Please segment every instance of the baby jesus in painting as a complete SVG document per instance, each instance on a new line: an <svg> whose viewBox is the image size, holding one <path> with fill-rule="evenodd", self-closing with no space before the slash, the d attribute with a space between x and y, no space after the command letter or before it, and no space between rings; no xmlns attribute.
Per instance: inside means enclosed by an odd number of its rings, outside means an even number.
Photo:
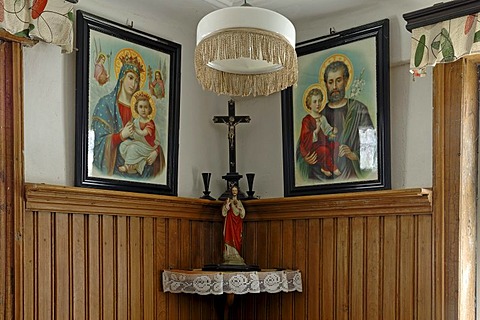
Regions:
<svg viewBox="0 0 480 320"><path fill-rule="evenodd" d="M133 97L132 109L134 133L131 138L124 141L120 144L119 150L121 155L125 161L124 165L119 166L119 171L125 173L137 173L142 175L145 165L152 165L149 162L149 156L154 151L163 156L163 152L158 140L156 127L153 119L155 113L151 97L147 92L139 91Z"/></svg>
<svg viewBox="0 0 480 320"><path fill-rule="evenodd" d="M314 156L316 159L322 173L327 177L331 177L333 175L338 176L342 173L335 164L335 160L338 156L339 144L335 139L338 132L337 128L331 126L328 122L326 117L320 113L325 108L326 102L326 98L325 89L319 85L315 84L307 88L304 98L304 104L305 110L309 113L303 118L299 141L299 150L303 158Z"/></svg>

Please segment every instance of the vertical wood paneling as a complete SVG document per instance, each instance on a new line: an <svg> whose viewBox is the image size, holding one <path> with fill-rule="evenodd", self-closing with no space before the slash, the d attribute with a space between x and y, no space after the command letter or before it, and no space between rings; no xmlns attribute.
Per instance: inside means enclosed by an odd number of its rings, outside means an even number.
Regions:
<svg viewBox="0 0 480 320"><path fill-rule="evenodd" d="M414 308L414 302L416 299L416 293L413 289L415 286L416 281L415 276L415 248L414 225L414 217L402 217L400 223L400 261L399 265L400 269L399 283L399 302L402 307L399 310L399 315L400 319L415 319Z"/></svg>
<svg viewBox="0 0 480 320"><path fill-rule="evenodd" d="M384 236L383 247L383 259L379 260L383 263L382 276L383 274L382 302L381 300L383 315L382 319L398 319L397 313L398 309L398 271L399 270L397 256L398 258L398 252L397 217L384 217L383 236Z"/></svg>
<svg viewBox="0 0 480 320"><path fill-rule="evenodd" d="M33 44L32 40L25 42L19 37L13 35L2 29L0 35L0 146L0 271L0 319L20 319L26 317L23 313L24 307L24 294L21 290L23 283L23 263L29 263L24 260L22 238L24 234L24 222L23 218L24 202L24 193L23 128L23 45L27 43Z"/></svg>
<svg viewBox="0 0 480 320"><path fill-rule="evenodd" d="M223 258L223 221L220 223L211 223L213 231L212 229L213 236L212 241L213 241L212 246L213 250L212 251L212 256L210 260L206 263L210 263L210 261L216 261L217 263L221 263ZM255 261L247 260L247 263L254 264L255 264ZM250 241L253 241L252 238L250 238Z"/></svg>
<svg viewBox="0 0 480 320"><path fill-rule="evenodd" d="M435 235L434 247L435 253L435 275L434 280L435 290L435 317L441 319L475 319L475 282L473 278L476 261L475 257L476 217L477 213L478 167L478 87L478 67L480 58L478 54L466 56L451 63L438 65L434 69L433 155L433 164L434 170L433 179L435 219L434 223Z"/></svg>
<svg viewBox="0 0 480 320"><path fill-rule="evenodd" d="M35 284L36 280L35 269L36 259L35 240L36 232L34 224L34 215L30 213L25 215L24 222L24 228L23 237L24 243L23 250L24 258L23 273L24 287L22 301L23 301L22 310L25 319L35 319L35 300L36 292Z"/></svg>
<svg viewBox="0 0 480 320"><path fill-rule="evenodd" d="M102 227L101 232L102 236L101 251L101 271L102 276L101 281L102 307L103 319L107 320L116 318L116 308L115 304L116 296L115 284L116 280L116 262L114 250L115 241L114 236L114 216L102 216Z"/></svg>
<svg viewBox="0 0 480 320"><path fill-rule="evenodd" d="M168 263L168 268L179 268L178 259L179 261L179 250L176 248L179 248L180 242L178 238L178 228L179 228L177 219L169 219L167 228L168 236L167 235L168 241L167 250L168 254L166 255ZM180 296L175 294L173 295L169 295L167 302L168 302L167 309L168 313L167 315L167 319L176 319L180 313L179 300Z"/></svg>
<svg viewBox="0 0 480 320"><path fill-rule="evenodd" d="M59 319L64 319L69 318L70 312L70 295L69 288L70 290L69 280L71 276L69 249L69 216L65 214L60 215L55 215L55 224L54 235L51 240L55 242L55 252L54 256L55 262L54 268L55 284L55 304L54 302L55 309L55 313Z"/></svg>
<svg viewBox="0 0 480 320"><path fill-rule="evenodd" d="M259 266L269 266L269 258L267 244L268 244L269 230L270 222L259 222L257 225L257 238L258 250L257 248L258 259L257 261ZM267 319L268 315L267 304L267 298L265 294L261 294L254 298L256 299L255 308L255 319Z"/></svg>
<svg viewBox="0 0 480 320"><path fill-rule="evenodd" d="M155 290L159 290L157 274L155 273L154 262L155 257L154 254L154 219L150 218L144 218L143 221L143 269L142 273L143 287L143 307L144 319L155 319Z"/></svg>
<svg viewBox="0 0 480 320"><path fill-rule="evenodd" d="M53 300L52 293L53 295L52 262L52 239L51 218L51 214L43 212L38 214L37 237L37 245L38 255L36 268L38 281L38 293L37 297L38 303L38 317L41 319L47 319L53 316Z"/></svg>
<svg viewBox="0 0 480 320"><path fill-rule="evenodd" d="M259 265L258 258L259 256L257 251L259 247L257 243L259 241L259 237L257 236L257 232L258 222L253 222L251 223L244 223L243 226L244 230L242 244L243 258L247 264ZM234 303L238 306L239 304L243 307L240 311L244 310L244 317L254 319L256 318L256 298L251 295L246 295L248 296L243 297L237 302ZM217 240L223 242L223 238ZM245 308L248 304L249 308ZM223 229L223 223L222 226Z"/></svg>
<svg viewBox="0 0 480 320"><path fill-rule="evenodd" d="M281 263L282 257L282 247L281 245L283 242L281 221L272 221L270 224L270 229L268 245L268 252L269 262L268 266L275 268L282 267ZM281 307L282 307L280 294L272 294L267 296L267 308L268 319L281 319Z"/></svg>
<svg viewBox="0 0 480 320"><path fill-rule="evenodd" d="M203 223L197 221L193 221L191 228L191 242L190 246L191 258L191 265L196 266L202 266L205 264L203 260L209 254L205 252L204 242L205 243ZM198 316L202 315L202 299L193 299L192 302L191 311L193 315L198 315Z"/></svg>
<svg viewBox="0 0 480 320"><path fill-rule="evenodd" d="M307 270L307 260L309 255L307 251L308 241L307 225L305 220L295 220L294 227L294 236L296 240L294 242L294 265L300 270ZM302 296L298 295L295 295L294 309L295 313L295 319L306 319L306 313L308 309L307 301L308 298L307 291L309 287L309 283L307 279L305 273L302 278L303 284L303 292Z"/></svg>
<svg viewBox="0 0 480 320"><path fill-rule="evenodd" d="M380 218L376 217L367 218L367 222L365 231L366 243L366 256L365 258L366 262L365 266L366 266L365 274L366 287L363 296L366 301L365 306L365 319L381 319L381 298L379 290L380 289L381 269L380 244L381 244L380 227Z"/></svg>
<svg viewBox="0 0 480 320"><path fill-rule="evenodd" d="M128 218L120 215L116 220L116 224L117 228L116 233L117 237L116 254L117 260L116 264L117 272L117 278L116 285L117 299L116 312L118 319L124 320L128 319L129 313L128 286L129 280L128 276L129 268L128 258L129 254L129 239L127 222Z"/></svg>
<svg viewBox="0 0 480 320"><path fill-rule="evenodd" d="M101 319L102 311L102 297L103 299L102 290L102 268L101 263L103 260L101 250L102 236L101 229L101 224L102 218L97 215L89 215L87 218L87 249L88 247L87 256L88 262L86 265L86 280L88 283L88 311L89 319ZM83 229L79 229L78 232L83 232Z"/></svg>
<svg viewBox="0 0 480 320"><path fill-rule="evenodd" d="M364 266L366 254L364 246L365 228L364 218L353 218L351 221L351 248L350 253L351 257L350 278L350 310L350 318L359 320L364 319L364 299L366 298L365 294L364 281L366 277Z"/></svg>
<svg viewBox="0 0 480 320"><path fill-rule="evenodd" d="M86 296L90 295L90 287L86 285L87 278L86 277L86 261L88 250L85 246L85 225L84 221L85 217L81 215L72 215L72 245L73 285L73 307L74 319L95 319L99 317L100 313L98 311L97 315L90 316L87 307ZM96 300L96 304L89 305L88 308L98 308L98 300ZM98 277L98 272L96 274Z"/></svg>
<svg viewBox="0 0 480 320"><path fill-rule="evenodd" d="M258 241L257 232L257 223L247 223L249 224L244 223L243 226L242 249L243 256L245 263L249 264L258 265L258 254L257 250L258 246L257 241ZM217 242L217 247L219 242L222 246L223 238L223 234L222 237L216 239ZM222 224L222 234L223 232L223 222ZM221 255L222 258L222 252Z"/></svg>
<svg viewBox="0 0 480 320"><path fill-rule="evenodd" d="M294 229L292 220L282 221L282 229L283 245L281 246L282 252L282 260L280 265L285 267L291 269L295 268L293 260L293 245L294 241L293 234ZM294 319L293 300L293 295L289 294L281 294L281 312L282 316L286 319Z"/></svg>
<svg viewBox="0 0 480 320"><path fill-rule="evenodd" d="M6 65L10 63L11 54L8 49L10 44L1 41L0 46L0 65L2 66L0 74L0 173L5 176L11 164L7 158L7 150L11 148L8 141L15 141L9 138L13 135L8 130L9 126L6 125L6 114L10 111L6 96L10 96L10 92L6 87L6 83L12 76L6 73ZM0 255L3 259L0 260L0 318L6 318L6 308L8 303L6 295L9 290L7 283L10 264L7 258L9 254L9 230L10 226L8 222L6 210L9 199L8 187L9 179L0 179L0 195L1 203L5 204L4 208L0 208Z"/></svg>
<svg viewBox="0 0 480 320"><path fill-rule="evenodd" d="M350 228L349 223L349 219L345 218L340 218L335 222L337 222L335 227L336 231L336 252L335 269L336 275L335 279L336 293L336 302L335 307L336 319L342 320L343 319L348 319L349 313L349 268L350 264L349 257L349 234Z"/></svg>
<svg viewBox="0 0 480 320"><path fill-rule="evenodd" d="M191 265L191 248L192 242L191 235L191 221L182 219L180 222L180 231L178 241L179 241L180 257L180 267L188 269ZM185 319L192 319L191 308L179 308L179 314L180 318ZM194 297L191 295L184 295L180 297L183 303L191 306Z"/></svg>
<svg viewBox="0 0 480 320"><path fill-rule="evenodd" d="M129 239L130 251L129 261L130 271L129 277L130 285L129 296L131 312L131 316L141 318L143 317L142 310L143 310L142 303L142 295L143 297L142 286L142 237L141 222L140 218L132 217L130 220L130 235Z"/></svg>
<svg viewBox="0 0 480 320"><path fill-rule="evenodd" d="M321 296L321 319L334 319L335 307L335 299L336 295L335 286L335 262L336 258L335 241L335 219L323 219L322 236L322 241L321 262L320 266L321 270L321 284L320 288Z"/></svg>
<svg viewBox="0 0 480 320"><path fill-rule="evenodd" d="M191 221L182 219L180 222L180 234L179 238L180 248L180 268L187 268L191 265L192 251L192 232ZM199 249L196 245L194 248Z"/></svg>
<svg viewBox="0 0 480 320"><path fill-rule="evenodd" d="M432 229L432 220L428 217L418 217L418 224L417 233L418 237L418 248L417 281L418 283L416 287L417 291L417 319L432 319L433 315L433 297L432 293L433 287L433 253L432 232L424 232Z"/></svg>
<svg viewBox="0 0 480 320"><path fill-rule="evenodd" d="M308 221L308 227L307 231L308 237L308 245L307 250L308 254L307 259L307 273L310 275L308 279L309 286L307 288L306 292L308 297L308 301L320 301L320 291L318 290L320 282L319 272L320 266L320 257L319 253L321 252L320 246L321 230L320 219L312 219ZM318 304L309 303L307 315L308 318L316 318L320 313L320 305Z"/></svg>
<svg viewBox="0 0 480 320"><path fill-rule="evenodd" d="M462 101L462 81L457 80L463 77L462 62L445 65L445 88L456 89L443 92L437 96L444 98L443 105L436 106L434 116L439 115L437 109L441 108L444 112L443 117L436 120L440 122L434 128L443 129L438 131L434 130L434 145L436 145L434 164L439 170L433 176L433 185L441 190L435 204L440 207L435 209L439 214L437 219L444 219L436 224L444 229L440 236L445 237L441 241L443 248L438 252L445 263L440 265L443 270L437 270L444 287L442 300L438 305L444 305L445 310L439 312L445 312L443 319L457 319L459 312L458 298L459 274L459 222L458 215L461 195L460 188L460 180L461 174L460 167L462 139L460 134L462 123L461 116L462 110L459 106L459 101ZM442 141L436 140L443 133ZM448 199L445 195L451 195Z"/></svg>
<svg viewBox="0 0 480 320"><path fill-rule="evenodd" d="M89 214L69 214L41 211L27 212L25 217L24 274L31 295L25 295L24 314L36 318L49 318L102 319L221 319L224 299L220 297L180 294L164 294L161 287L161 271L170 268L199 268L207 260L211 261L215 251L198 243L205 242L212 246L221 241L222 223L193 219ZM263 267L297 268L302 271L303 293L253 294L236 296L230 310L230 319L415 319L422 320L432 318L433 302L433 252L432 216L412 214L405 215L312 217L280 220L245 221L244 256Z"/></svg>
<svg viewBox="0 0 480 320"><path fill-rule="evenodd" d="M279 221L272 221L270 224L270 229L268 245L268 249L269 255L268 254L269 261L268 266L272 268L276 268L283 267L281 263L282 261L282 248L281 244L285 243L283 239L283 234L282 223Z"/></svg>
<svg viewBox="0 0 480 320"><path fill-rule="evenodd" d="M155 246L154 250L155 258L155 269L158 275L158 282L162 281L161 279L160 270L168 269L168 262L167 249L169 245L167 238L167 231L166 233L167 226L166 219L160 218L155 219ZM171 295L164 294L161 290L156 290L156 319L167 319L168 309L168 304L167 300Z"/></svg>

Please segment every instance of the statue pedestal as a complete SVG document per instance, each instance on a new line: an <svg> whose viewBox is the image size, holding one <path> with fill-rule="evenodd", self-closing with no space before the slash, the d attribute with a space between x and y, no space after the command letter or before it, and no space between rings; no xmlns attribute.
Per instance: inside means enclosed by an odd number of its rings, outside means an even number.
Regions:
<svg viewBox="0 0 480 320"><path fill-rule="evenodd" d="M245 194L240 190L238 182L243 176L239 174L236 172L230 172L225 175L221 177L227 181L227 188L225 192L217 199L220 200L225 200L230 197L231 197L231 192L230 192L232 185L236 185L238 189L238 193L237 198L241 200L243 200L247 198Z"/></svg>

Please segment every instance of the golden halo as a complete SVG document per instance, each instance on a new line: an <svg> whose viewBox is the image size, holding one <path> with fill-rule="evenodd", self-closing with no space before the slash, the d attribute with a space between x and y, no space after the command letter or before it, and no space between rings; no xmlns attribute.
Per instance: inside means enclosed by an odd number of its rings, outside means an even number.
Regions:
<svg viewBox="0 0 480 320"><path fill-rule="evenodd" d="M123 64L122 63L120 59L120 57L122 57L126 55L128 55L133 58L137 57L138 60L141 64L143 70L147 70L145 68L145 63L141 55L133 49L131 48L124 48L119 51L116 55L114 61L115 74L117 79L118 79L119 74ZM144 87L146 80L146 76L145 72L140 72L140 83L139 89L142 89Z"/></svg>
<svg viewBox="0 0 480 320"><path fill-rule="evenodd" d="M307 107L307 102L306 100L309 92L313 89L319 89L321 92L323 96L320 106L319 111L319 113L324 109L327 103L327 95L325 87L320 84L322 83L317 83L310 85L304 92L302 102L304 108L307 113L311 114L311 109Z"/></svg>
<svg viewBox="0 0 480 320"><path fill-rule="evenodd" d="M139 115L135 109L135 105L137 101L139 95L147 96L152 110L151 114L148 116L149 120L154 120L156 112L156 107L155 103L153 99L149 93L145 91L137 91L137 92L133 94L130 104L132 116L135 119L139 117Z"/></svg>
<svg viewBox="0 0 480 320"><path fill-rule="evenodd" d="M326 85L323 76L326 70L327 66L336 61L340 61L344 62L347 67L349 74L349 78L346 85L345 90L346 91L348 90L353 80L354 76L354 71L353 66L349 58L345 55L336 53L324 60L320 69L319 76L319 83L322 83L325 87Z"/></svg>

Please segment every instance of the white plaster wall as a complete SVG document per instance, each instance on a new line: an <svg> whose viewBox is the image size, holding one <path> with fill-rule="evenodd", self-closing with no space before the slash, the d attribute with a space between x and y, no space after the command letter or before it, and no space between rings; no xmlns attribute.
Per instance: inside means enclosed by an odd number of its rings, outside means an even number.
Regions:
<svg viewBox="0 0 480 320"><path fill-rule="evenodd" d="M58 47L41 43L33 47L24 49L25 91L24 107L25 111L25 176L27 182L41 182L50 184L74 186L75 140L75 54L61 54ZM75 8L98 15L119 23L124 23L127 19L134 22L134 28L182 44L179 155L178 192L179 196L196 197L202 196L203 184L200 173L207 171L218 177L229 170L222 165L227 164L227 156L219 146L223 146L225 140L220 129L212 124L213 114L225 113L226 99L209 92L204 92L198 84L193 71L193 56L195 41L195 23L179 23L164 13L159 15L152 12L152 16L131 14L134 10L119 11L113 7L104 6L101 1L83 0ZM212 181L212 194L221 194L225 187L223 183Z"/></svg>
<svg viewBox="0 0 480 320"><path fill-rule="evenodd" d="M329 33L331 28L340 31L387 18L390 20L390 96L391 138L391 162L392 188L431 187L432 183L432 84L431 69L426 77L414 80L409 72L410 44L410 34L405 28L406 23L401 14L430 6L435 1L419 1L415 4L407 6L403 1L386 0L379 5L364 8L355 12L314 21L308 20L295 23L298 42L320 37ZM239 112L251 115L252 119L249 130L238 131L239 145L238 167L240 172L252 171L251 167L256 166L256 176L254 188L258 195L269 198L283 195L283 169L281 115L281 95L277 93L267 97L239 99ZM242 181L241 188L246 189L246 182Z"/></svg>
<svg viewBox="0 0 480 320"><path fill-rule="evenodd" d="M382 4L356 12L316 21L296 22L298 42L327 34L332 26L338 31L386 18L390 18L392 179L392 187L398 188L431 186L431 115L432 103L431 76L413 81L408 71L409 47L409 34L405 29L402 14L432 5L434 1L419 1L418 6L405 7L401 1L386 0ZM211 195L217 198L225 189L225 183L220 177L228 172L228 155L226 135L226 126L212 123L213 115L226 115L228 97L219 97L212 93L202 91L195 78L193 67L193 57L196 21L177 21L166 12L146 12L134 15L135 7L119 10L100 1L82 0L76 8L122 23L133 20L135 28L182 44L178 194L185 197L198 197L202 195L203 186L200 172L212 172ZM74 179L75 142L75 54L63 55L57 47L41 44L25 49L24 58L25 82L25 181L72 186ZM252 123L237 125L237 169L242 174L249 172L256 173L254 189L261 198L283 197L283 175L281 109L280 93L266 97L237 99L237 114L251 115ZM246 181L242 179L239 186L246 191Z"/></svg>

